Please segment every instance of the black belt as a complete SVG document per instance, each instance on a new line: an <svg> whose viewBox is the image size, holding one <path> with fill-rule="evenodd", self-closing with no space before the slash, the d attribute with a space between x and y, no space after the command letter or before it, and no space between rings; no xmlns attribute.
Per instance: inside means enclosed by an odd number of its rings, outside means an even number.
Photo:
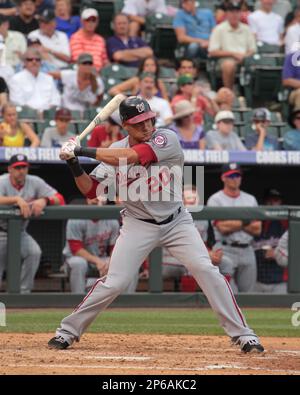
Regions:
<svg viewBox="0 0 300 395"><path fill-rule="evenodd" d="M181 211L182 208L180 206L179 209L173 214L172 214L166 219L164 221L158 222L156 220L152 219L138 219L140 220L144 222L145 222L158 225L162 225L167 224L171 222L172 222L176 215L178 215Z"/></svg>
<svg viewBox="0 0 300 395"><path fill-rule="evenodd" d="M223 240L222 245L234 247L239 248L246 248L250 246L250 244L242 243L235 242L231 243L232 244L226 242L225 240L224 242Z"/></svg>

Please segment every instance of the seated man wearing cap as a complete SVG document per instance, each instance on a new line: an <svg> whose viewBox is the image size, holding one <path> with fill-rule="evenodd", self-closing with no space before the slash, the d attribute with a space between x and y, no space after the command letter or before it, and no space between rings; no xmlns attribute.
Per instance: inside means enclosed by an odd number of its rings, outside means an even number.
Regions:
<svg viewBox="0 0 300 395"><path fill-rule="evenodd" d="M82 28L72 35L70 40L71 56L73 62L77 62L79 56L83 53L88 53L92 55L95 68L99 72L102 68L108 64L108 59L105 41L103 37L96 33L96 30L99 22L99 18L97 10L92 8L85 8L81 14L81 18Z"/></svg>
<svg viewBox="0 0 300 395"><path fill-rule="evenodd" d="M244 58L250 56L256 52L256 43L254 35L246 24L240 23L241 13L241 5L237 2L230 2L227 7L226 16L226 20L215 27L210 37L208 52L211 57L219 58L218 66L221 70L223 85L228 88L233 89L237 67L242 64Z"/></svg>
<svg viewBox="0 0 300 395"><path fill-rule="evenodd" d="M261 234L261 222L256 220L252 221L248 220L217 220L213 222L215 238L217 245L222 245L223 252L223 256L227 258L226 263L230 259L231 265L226 264L226 269L220 264L220 270L226 277L231 279L230 283L235 291L246 292L251 292L255 286L257 269L256 268L256 260L254 250L252 246L253 237ZM209 198L207 202L207 206L216 207L255 207L258 205L255 197L241 190L240 189L242 178L241 170L239 165L235 163L229 163L222 166L221 179L224 185L223 190L218 191Z"/></svg>
<svg viewBox="0 0 300 395"><path fill-rule="evenodd" d="M206 133L206 148L211 150L245 151L246 148L238 136L234 131L234 114L230 111L221 111L216 114L215 121L215 130L212 130Z"/></svg>
<svg viewBox="0 0 300 395"><path fill-rule="evenodd" d="M69 42L67 35L63 32L56 30L56 24L55 15L54 11L50 9L46 9L39 17L39 29L32 31L28 36L29 39L39 39L42 45L41 52L46 52L49 57L48 61L58 68L62 68L67 67L71 59L70 55L71 55L70 51Z"/></svg>
<svg viewBox="0 0 300 395"><path fill-rule="evenodd" d="M75 137L75 135L69 131L71 118L72 118L70 110L63 108L58 108L55 113L55 126L50 126L45 129L41 141L41 147L60 147L72 137Z"/></svg>
<svg viewBox="0 0 300 395"><path fill-rule="evenodd" d="M34 283L34 278L39 266L41 254L41 249L34 239L25 231L28 224L28 218L40 216L44 209L48 205L64 205L64 197L38 176L28 175L29 163L27 157L22 154L12 155L9 161L8 170L8 174L4 174L0 176L0 205L17 206L20 208L20 214L24 219L21 234L21 261L22 265L21 272L21 293L28 293L32 290ZM7 260L7 222L1 219L0 224L0 287Z"/></svg>
<svg viewBox="0 0 300 395"><path fill-rule="evenodd" d="M135 67L139 67L139 62L148 57L153 55L152 49L139 37L129 37L129 17L124 14L117 14L113 20L113 28L115 35L107 39L107 50L111 61L123 64L127 66Z"/></svg>
<svg viewBox="0 0 300 395"><path fill-rule="evenodd" d="M17 4L17 8L18 14L10 18L10 30L18 31L22 33L26 36L31 32L39 28L38 20L35 16L36 10L35 0L19 0Z"/></svg>
<svg viewBox="0 0 300 395"><path fill-rule="evenodd" d="M248 150L262 151L271 151L279 149L279 145L277 139L267 134L268 128L271 122L271 114L269 110L265 108L259 108L255 110L254 109L253 118L252 132L248 134L245 139L245 144Z"/></svg>

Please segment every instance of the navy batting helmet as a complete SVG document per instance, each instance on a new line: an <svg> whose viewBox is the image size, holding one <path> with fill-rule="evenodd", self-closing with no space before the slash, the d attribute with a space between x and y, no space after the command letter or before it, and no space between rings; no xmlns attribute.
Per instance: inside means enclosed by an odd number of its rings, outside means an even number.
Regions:
<svg viewBox="0 0 300 395"><path fill-rule="evenodd" d="M155 118L156 114L151 110L149 103L145 100L139 97L135 96L131 96L122 101L119 108L120 116L123 123L134 124L145 121L146 120Z"/></svg>

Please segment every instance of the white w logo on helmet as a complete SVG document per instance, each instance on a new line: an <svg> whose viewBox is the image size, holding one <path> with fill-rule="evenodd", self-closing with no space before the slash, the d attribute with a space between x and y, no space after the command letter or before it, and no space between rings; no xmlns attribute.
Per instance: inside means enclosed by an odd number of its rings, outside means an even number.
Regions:
<svg viewBox="0 0 300 395"><path fill-rule="evenodd" d="M145 106L143 102L136 105L137 112L138 111L140 113L144 112L145 110Z"/></svg>

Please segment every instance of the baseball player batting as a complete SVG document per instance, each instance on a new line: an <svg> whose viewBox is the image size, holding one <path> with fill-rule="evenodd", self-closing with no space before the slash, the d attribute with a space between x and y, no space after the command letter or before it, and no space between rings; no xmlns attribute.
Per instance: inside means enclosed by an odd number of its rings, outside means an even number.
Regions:
<svg viewBox="0 0 300 395"><path fill-rule="evenodd" d="M82 335L98 314L105 310L128 285L145 259L155 247L160 246L167 248L173 256L183 263L194 277L203 291L226 333L231 337L233 344L238 345L244 353L263 352L264 349L258 338L248 326L245 319L236 302L232 291L224 276L220 274L219 269L211 263L207 250L193 222L192 217L184 207L180 196L175 197L176 182L181 184L183 180L174 178L174 183L170 183L170 200L135 200L130 197L124 202L123 225L112 254L107 277L97 280L94 286L72 314L63 319L55 335L48 343L49 347L57 349L66 349L75 341L79 341ZM108 172L118 174L120 159L127 159L127 173L135 165L143 166L148 176L156 172L155 167L171 168L177 166L183 171L184 155L175 133L168 129L155 129L155 116L146 100L133 96L122 101L119 110L124 129L128 130L128 136L106 148L81 148L73 138L62 146L60 156L67 161L80 191L89 198L94 198L99 191L105 189L102 184ZM78 156L91 157L101 162L89 175L84 172L78 160ZM138 177L128 180L128 187L139 181ZM147 180L149 188L154 185L151 180Z"/></svg>

